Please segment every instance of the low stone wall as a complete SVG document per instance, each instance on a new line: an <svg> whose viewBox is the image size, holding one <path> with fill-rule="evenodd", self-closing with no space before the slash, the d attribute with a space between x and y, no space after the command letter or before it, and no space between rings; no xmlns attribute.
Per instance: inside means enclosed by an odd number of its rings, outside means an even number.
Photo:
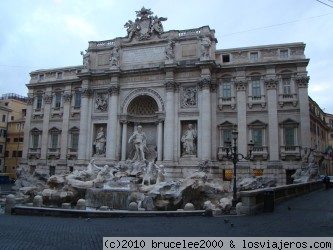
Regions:
<svg viewBox="0 0 333 250"><path fill-rule="evenodd" d="M315 181L313 182L303 183L297 184L285 185L272 188L267 188L255 190L247 191L241 191L240 194L242 204L241 213L247 215L252 215L258 213L263 212L264 203L266 191L274 191L274 203L277 203L287 199L314 191L323 188L323 184L322 181Z"/></svg>

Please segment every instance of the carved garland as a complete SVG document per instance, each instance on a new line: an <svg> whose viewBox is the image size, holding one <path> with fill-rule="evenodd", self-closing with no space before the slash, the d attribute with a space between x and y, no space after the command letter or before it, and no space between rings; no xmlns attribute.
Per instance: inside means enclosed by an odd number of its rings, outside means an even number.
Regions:
<svg viewBox="0 0 333 250"><path fill-rule="evenodd" d="M278 84L278 80L274 78L269 78L271 79L266 79L265 82L267 90L276 89Z"/></svg>
<svg viewBox="0 0 333 250"><path fill-rule="evenodd" d="M27 100L27 105L33 105L34 99L33 97L28 97Z"/></svg>
<svg viewBox="0 0 333 250"><path fill-rule="evenodd" d="M52 99L53 99L52 95L49 95L45 94L43 98L45 103L47 104L51 104L52 103Z"/></svg>
<svg viewBox="0 0 333 250"><path fill-rule="evenodd" d="M109 96L110 95L118 95L119 94L119 90L120 90L119 86L113 85L115 86L110 86L108 89Z"/></svg>
<svg viewBox="0 0 333 250"><path fill-rule="evenodd" d="M83 97L87 97L88 98L92 96L93 92L93 90L89 88L86 88L82 89L82 95Z"/></svg>
<svg viewBox="0 0 333 250"><path fill-rule="evenodd" d="M308 86L308 85L310 78L309 76L299 76L295 78L296 83L297 83L299 88L307 88Z"/></svg>
<svg viewBox="0 0 333 250"><path fill-rule="evenodd" d="M65 102L70 102L72 98L72 94L68 93L64 93L63 96L64 103Z"/></svg>
<svg viewBox="0 0 333 250"><path fill-rule="evenodd" d="M235 83L237 92L238 91L246 91L247 83L246 81L242 80L236 80Z"/></svg>

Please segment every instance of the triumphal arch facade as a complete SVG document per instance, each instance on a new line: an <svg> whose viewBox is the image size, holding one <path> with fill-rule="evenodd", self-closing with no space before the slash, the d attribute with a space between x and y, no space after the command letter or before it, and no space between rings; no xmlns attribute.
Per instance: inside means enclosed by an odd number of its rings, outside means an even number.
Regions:
<svg viewBox="0 0 333 250"><path fill-rule="evenodd" d="M85 166L94 157L96 164L109 164L134 158L152 160L165 165L168 171L175 176L180 176L195 169L200 162L207 160L211 167L211 173L227 179L228 171L233 167L230 162L223 160L225 152L224 143L234 129L238 130L238 151L246 155L248 142L253 139L255 143L252 160L239 163L239 173L258 173L275 174L284 182L287 171L300 167L301 148L309 145L309 115L307 86L309 80L306 69L309 60L304 57L304 43L293 43L218 50L214 30L207 26L194 29L164 31L163 24L168 18L155 16L150 9L143 8L136 12L136 17L124 24L128 35L105 41L91 41L86 51L82 52L83 64L78 66L33 71L28 85L29 93L22 164L54 173L68 171Z"/></svg>

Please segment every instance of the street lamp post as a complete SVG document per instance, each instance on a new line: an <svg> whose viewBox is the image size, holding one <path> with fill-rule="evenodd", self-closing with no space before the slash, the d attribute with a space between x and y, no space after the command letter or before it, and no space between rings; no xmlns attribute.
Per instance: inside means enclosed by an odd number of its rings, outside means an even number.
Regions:
<svg viewBox="0 0 333 250"><path fill-rule="evenodd" d="M242 154L238 153L237 140L238 136L238 132L235 130L233 130L232 134L233 144L229 139L224 142L224 146L226 151L226 155L222 157L226 159L232 161L234 169L233 170L233 195L232 206L235 207L237 202L237 193L236 174L236 167L238 162L243 159L248 160L250 160L254 144L251 139L248 145L249 154L245 156Z"/></svg>

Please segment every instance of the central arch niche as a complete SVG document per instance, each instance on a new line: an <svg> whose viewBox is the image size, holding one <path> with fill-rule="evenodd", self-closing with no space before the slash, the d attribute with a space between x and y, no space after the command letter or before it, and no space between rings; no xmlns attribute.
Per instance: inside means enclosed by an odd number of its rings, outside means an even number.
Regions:
<svg viewBox="0 0 333 250"><path fill-rule="evenodd" d="M138 118L143 117L155 116L157 111L158 111L158 106L155 100L151 97L147 95L142 95L133 99L129 105L127 110L127 114Z"/></svg>
<svg viewBox="0 0 333 250"><path fill-rule="evenodd" d="M147 152L145 152L145 155L148 160L154 160L156 156L157 144L157 113L159 110L158 105L154 98L148 95L141 95L134 98L129 104L127 110L127 119L128 125L127 138L129 138L133 133L138 125L141 125L146 135ZM127 158L132 159L134 154L134 148L132 143L129 143L127 147L127 153L126 151Z"/></svg>

